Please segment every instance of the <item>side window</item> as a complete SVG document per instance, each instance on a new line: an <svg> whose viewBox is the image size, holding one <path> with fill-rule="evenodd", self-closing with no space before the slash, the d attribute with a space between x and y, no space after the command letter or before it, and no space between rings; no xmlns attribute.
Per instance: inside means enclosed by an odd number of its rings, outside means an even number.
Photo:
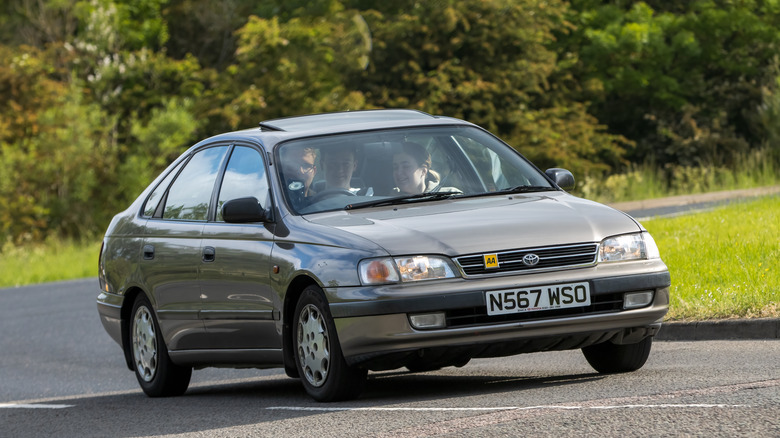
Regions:
<svg viewBox="0 0 780 438"><path fill-rule="evenodd" d="M234 199L254 196L263 207L267 207L269 188L262 157L258 151L249 147L237 146L231 155L223 179L217 206L217 221L223 221L221 207L227 201Z"/></svg>
<svg viewBox="0 0 780 438"><path fill-rule="evenodd" d="M186 165L169 190L166 204L163 215L163 219L203 221L207 220L208 209L215 183L221 164L228 149L227 145L206 149L196 153Z"/></svg>
<svg viewBox="0 0 780 438"><path fill-rule="evenodd" d="M171 182L178 172L181 167L180 163L176 168L172 170L156 188L152 192L147 199L143 211L143 217L152 217L157 210L159 204L162 199L164 194Z"/></svg>

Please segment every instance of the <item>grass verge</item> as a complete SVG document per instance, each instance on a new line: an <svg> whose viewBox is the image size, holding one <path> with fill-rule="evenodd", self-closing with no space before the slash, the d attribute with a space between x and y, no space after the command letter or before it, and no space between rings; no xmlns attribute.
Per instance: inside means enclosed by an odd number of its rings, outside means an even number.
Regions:
<svg viewBox="0 0 780 438"><path fill-rule="evenodd" d="M660 218L644 221L643 224L654 237L661 251L662 258L669 268L672 279L670 310L666 320L695 320L740 317L780 317L780 268L776 262L780 257L780 204L777 197L768 197L718 208L709 212L671 218Z"/></svg>
<svg viewBox="0 0 780 438"><path fill-rule="evenodd" d="M84 242L75 242L60 240L50 239L43 243L21 247L5 243L0 254L0 287L11 287L49 282L92 277L97 276L99 251L101 243L100 239Z"/></svg>

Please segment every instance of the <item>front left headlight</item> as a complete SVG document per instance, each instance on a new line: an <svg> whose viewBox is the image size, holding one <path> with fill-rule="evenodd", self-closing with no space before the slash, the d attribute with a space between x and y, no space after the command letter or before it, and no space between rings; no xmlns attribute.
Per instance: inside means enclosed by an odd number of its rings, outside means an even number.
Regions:
<svg viewBox="0 0 780 438"><path fill-rule="evenodd" d="M365 285L417 281L457 277L451 261L445 257L435 256L417 255L392 258L388 257L361 261L358 267L361 282Z"/></svg>
<svg viewBox="0 0 780 438"><path fill-rule="evenodd" d="M660 252L652 236L647 232L637 233L610 237L603 240L600 245L599 249L598 262L614 262L636 260L643 260L660 258Z"/></svg>

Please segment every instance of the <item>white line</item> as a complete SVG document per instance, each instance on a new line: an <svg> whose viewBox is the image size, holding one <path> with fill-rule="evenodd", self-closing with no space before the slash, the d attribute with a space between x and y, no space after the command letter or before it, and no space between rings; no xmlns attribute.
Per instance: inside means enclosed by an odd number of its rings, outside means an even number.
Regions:
<svg viewBox="0 0 780 438"><path fill-rule="evenodd" d="M592 406L587 409L631 409L654 408L732 408L749 407L749 405L743 405L737 404L733 405L723 404L631 404L627 405L605 406Z"/></svg>
<svg viewBox="0 0 780 438"><path fill-rule="evenodd" d="M627 405L601 406L569 406L561 405L539 406L515 407L456 407L448 408L426 407L419 408L409 407L345 407L341 408L337 407L305 407L285 406L269 407L265 409L272 410L309 411L337 412L338 411L418 411L422 412L439 411L505 411L512 410L516 411L531 410L567 410L590 409L642 409L665 408L726 408L747 407L747 405L703 404L629 404Z"/></svg>
<svg viewBox="0 0 780 438"><path fill-rule="evenodd" d="M271 410L313 411L489 411L512 410L519 409L516 407L467 407L459 408L455 407L451 408L437 408L433 407L425 408L399 407L395 408L387 407L346 407L342 408L332 407L306 407L284 406L277 407L271 407L265 408Z"/></svg>
<svg viewBox="0 0 780 438"><path fill-rule="evenodd" d="M54 404L26 404L4 403L0 403L0 409L7 408L12 408L35 409L60 409L72 407L76 405Z"/></svg>

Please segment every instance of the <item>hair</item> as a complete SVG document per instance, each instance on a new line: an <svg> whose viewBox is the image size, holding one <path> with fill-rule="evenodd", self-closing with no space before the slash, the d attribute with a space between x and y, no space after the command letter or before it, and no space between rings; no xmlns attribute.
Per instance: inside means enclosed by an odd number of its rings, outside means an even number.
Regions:
<svg viewBox="0 0 780 438"><path fill-rule="evenodd" d="M317 154L316 149L310 146L299 144L293 144L295 145L286 146L283 150L283 155L284 159L291 156L296 153L300 152L302 156L312 154L316 160Z"/></svg>
<svg viewBox="0 0 780 438"><path fill-rule="evenodd" d="M401 151L398 151L409 155L417 162L419 166L424 167L428 170L425 180L426 182L438 182L440 178L439 174L431 168L432 161L430 153L426 150L424 146L414 142L405 142L401 144Z"/></svg>

